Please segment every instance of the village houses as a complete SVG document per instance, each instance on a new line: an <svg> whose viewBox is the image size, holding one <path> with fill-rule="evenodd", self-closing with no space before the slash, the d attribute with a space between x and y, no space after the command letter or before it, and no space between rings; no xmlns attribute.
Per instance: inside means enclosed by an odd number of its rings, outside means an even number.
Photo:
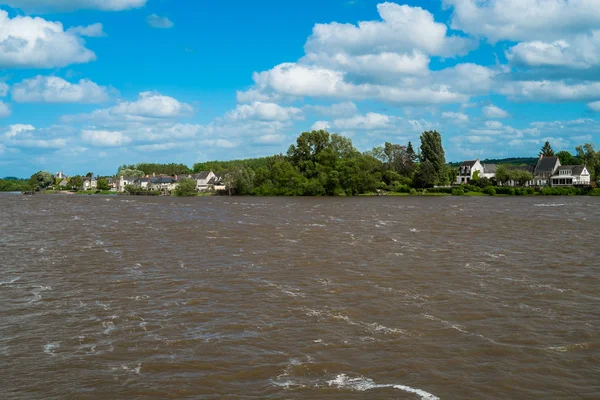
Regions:
<svg viewBox="0 0 600 400"><path fill-rule="evenodd" d="M527 182L525 186L537 187L550 186L589 186L591 182L591 178L590 173L586 166L580 165L561 165L559 158L555 156L540 156L535 166L518 166L508 167L511 169L519 169L527 171L532 175L533 179ZM472 180L478 178L484 178L492 179L496 177L497 164L482 164L478 158L477 160L464 161L458 168L458 174L454 183L458 185L463 184L467 184ZM518 186L517 182L511 181L507 182L507 186Z"/></svg>

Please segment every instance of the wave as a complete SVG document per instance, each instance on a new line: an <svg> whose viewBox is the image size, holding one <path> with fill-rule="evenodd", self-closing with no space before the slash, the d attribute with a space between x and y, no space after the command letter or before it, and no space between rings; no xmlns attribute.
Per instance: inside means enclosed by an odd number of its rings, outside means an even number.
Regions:
<svg viewBox="0 0 600 400"><path fill-rule="evenodd" d="M345 374L338 374L334 379L327 382L330 387L336 387L342 389L346 389L360 391L365 391L377 389L391 388L418 395L422 400L441 400L436 396L419 388L413 388L409 386L398 384L376 384L372 379L363 377L357 377L353 378L349 377Z"/></svg>
<svg viewBox="0 0 600 400"><path fill-rule="evenodd" d="M13 284L21 279L21 277L15 277L17 278L13 278L12 280L0 282L0 286Z"/></svg>

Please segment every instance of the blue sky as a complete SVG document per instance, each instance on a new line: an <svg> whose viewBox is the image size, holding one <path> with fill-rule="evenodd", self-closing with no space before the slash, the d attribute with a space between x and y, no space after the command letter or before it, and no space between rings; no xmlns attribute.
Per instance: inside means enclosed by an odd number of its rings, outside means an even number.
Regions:
<svg viewBox="0 0 600 400"><path fill-rule="evenodd" d="M0 176L13 175L26 177L41 169L53 172L114 174L119 165L145 161L194 163L200 161L264 156L284 152L300 132L320 128L349 136L361 151L387 142L416 142L422 130L435 129L442 133L448 160L536 155L546 139L558 150L571 150L586 142L598 142L600 127L600 2L589 0L437 0L398 2L343 0L288 2L270 0L217 2L184 0L0 0Z"/></svg>

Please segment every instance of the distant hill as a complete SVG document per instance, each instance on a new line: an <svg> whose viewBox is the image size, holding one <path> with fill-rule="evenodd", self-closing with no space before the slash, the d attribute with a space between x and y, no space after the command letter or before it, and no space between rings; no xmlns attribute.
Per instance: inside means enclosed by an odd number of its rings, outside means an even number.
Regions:
<svg viewBox="0 0 600 400"><path fill-rule="evenodd" d="M512 157L514 158L494 159L489 159L481 160L481 164L500 164L520 166L521 165L529 165L534 166L537 164L538 158L536 157ZM449 164L454 167L460 166L461 162L455 162Z"/></svg>

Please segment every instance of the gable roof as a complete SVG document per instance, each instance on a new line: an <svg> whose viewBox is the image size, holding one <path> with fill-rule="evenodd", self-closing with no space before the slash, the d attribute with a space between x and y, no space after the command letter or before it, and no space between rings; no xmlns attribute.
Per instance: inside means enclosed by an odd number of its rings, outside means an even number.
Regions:
<svg viewBox="0 0 600 400"><path fill-rule="evenodd" d="M480 160L472 160L468 161L463 161L460 166L461 167L472 167Z"/></svg>
<svg viewBox="0 0 600 400"><path fill-rule="evenodd" d="M497 168L497 165L495 164L484 164L484 173L495 173Z"/></svg>
<svg viewBox="0 0 600 400"><path fill-rule="evenodd" d="M560 167L559 166L559 170L569 170L571 171L571 175L576 176L578 176L582 174L582 173L586 167L582 165L564 165Z"/></svg>
<svg viewBox="0 0 600 400"><path fill-rule="evenodd" d="M553 156L551 157L542 157L539 159L534 171L536 175L540 174L549 173L553 173L557 164L558 161L559 164L558 157Z"/></svg>
<svg viewBox="0 0 600 400"><path fill-rule="evenodd" d="M194 175L194 178L199 180L202 179L202 180L207 179L211 172L212 171L202 171L199 173Z"/></svg>

